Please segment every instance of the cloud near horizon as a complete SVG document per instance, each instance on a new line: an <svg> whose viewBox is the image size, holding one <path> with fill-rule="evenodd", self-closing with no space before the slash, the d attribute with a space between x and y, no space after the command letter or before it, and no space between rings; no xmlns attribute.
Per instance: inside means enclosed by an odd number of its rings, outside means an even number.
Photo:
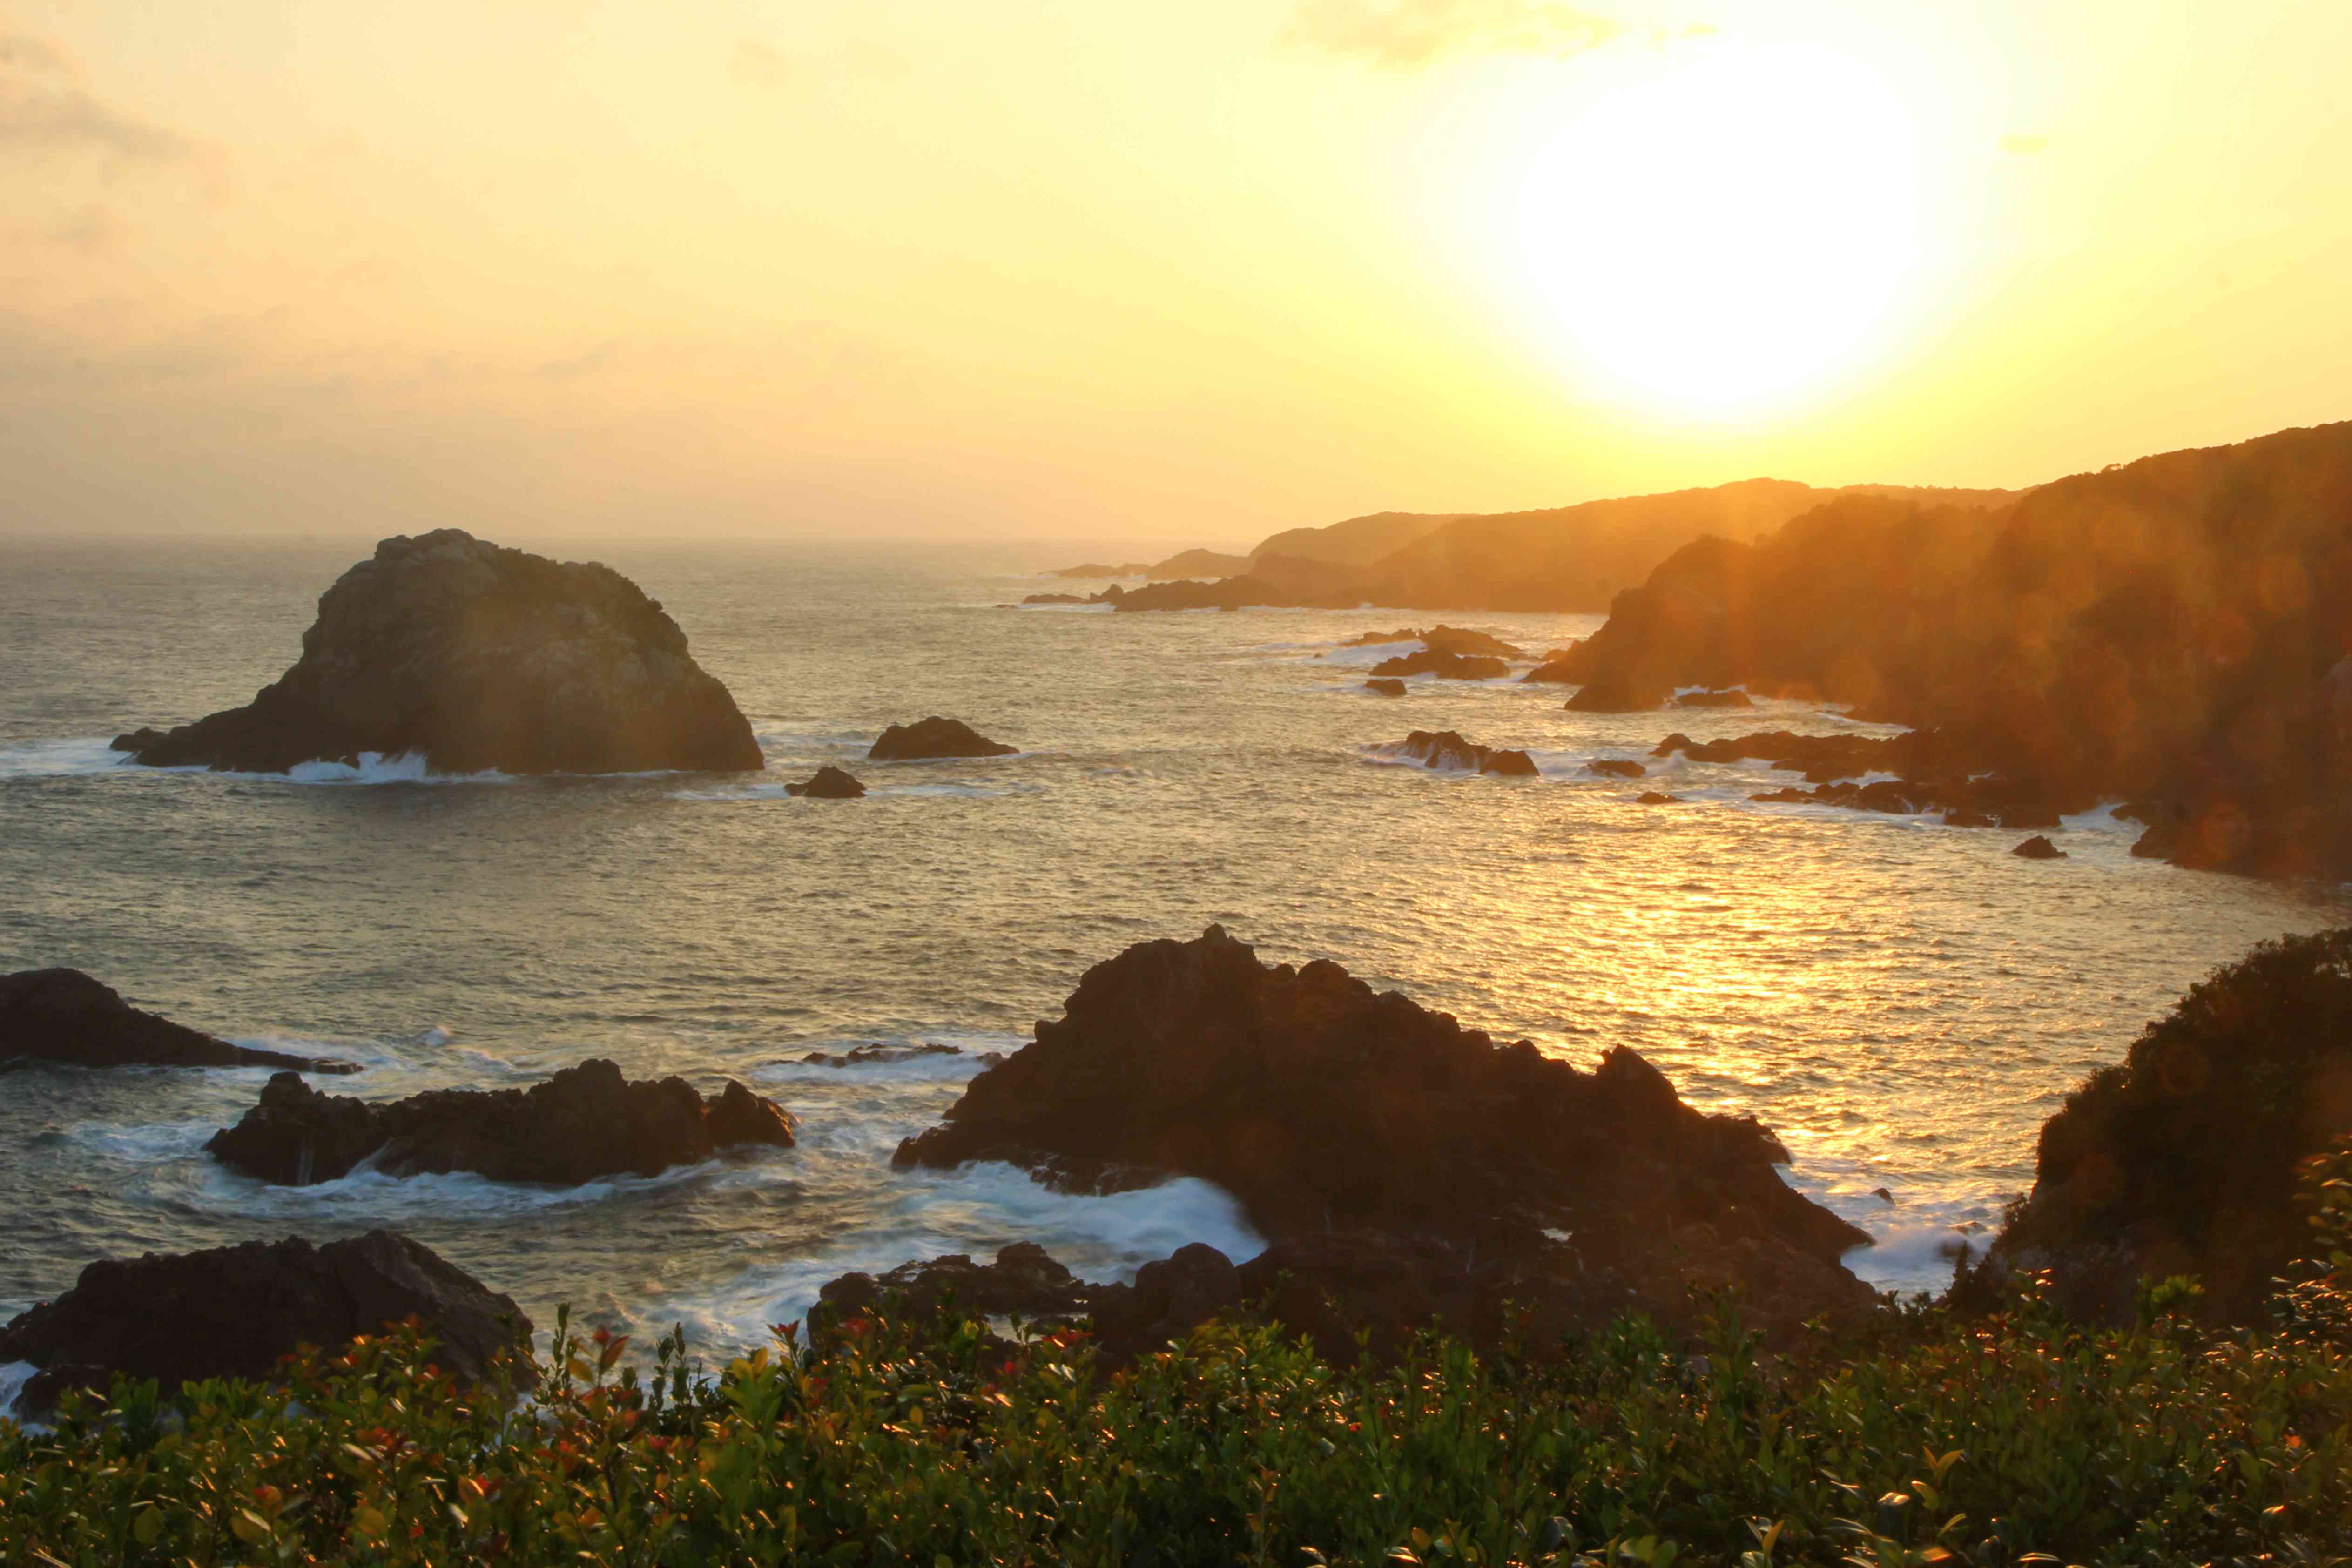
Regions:
<svg viewBox="0 0 2352 1568"><path fill-rule="evenodd" d="M1609 44L1624 31L1619 21L1549 0L1301 0L1284 41L1291 47L1390 69L1416 70L1453 56L1507 53L1567 57Z"/></svg>
<svg viewBox="0 0 2352 1568"><path fill-rule="evenodd" d="M79 85L80 72L71 55L48 39L22 33L0 33L0 149L94 149L144 162L164 162L186 157L196 150L187 138L103 103Z"/></svg>

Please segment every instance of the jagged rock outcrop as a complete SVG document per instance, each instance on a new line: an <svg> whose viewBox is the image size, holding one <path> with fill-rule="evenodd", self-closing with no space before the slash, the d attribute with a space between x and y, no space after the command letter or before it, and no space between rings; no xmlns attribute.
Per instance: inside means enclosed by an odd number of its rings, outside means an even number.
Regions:
<svg viewBox="0 0 2352 1568"><path fill-rule="evenodd" d="M758 770L764 762L747 722L724 685L698 666L677 623L625 576L602 564L561 563L448 528L383 540L371 559L351 568L323 594L299 661L248 705L184 726L134 750L136 763L277 773L310 761L357 762L362 753L422 754L436 770L602 773L677 769Z"/></svg>
<svg viewBox="0 0 2352 1568"><path fill-rule="evenodd" d="M2312 1237L2295 1203L2298 1166L2352 1134L2352 928L2265 942L2194 986L2168 1015L2147 1025L2121 1061L2091 1073L2040 1132L2034 1185L1991 1247L1991 1270L2049 1270L2059 1303L2082 1319L2129 1322L2141 1279L2191 1275L2205 1286L2204 1311L2218 1322L2251 1322L2286 1266L2310 1250Z"/></svg>
<svg viewBox="0 0 2352 1568"><path fill-rule="evenodd" d="M1440 624L1420 634L1424 646L1431 653L1511 659L1522 656L1522 651L1515 645L1487 633Z"/></svg>
<svg viewBox="0 0 2352 1568"><path fill-rule="evenodd" d="M870 759L885 761L997 757L1015 754L1018 748L991 740L959 720L934 716L910 725L889 725L866 754Z"/></svg>
<svg viewBox="0 0 2352 1568"><path fill-rule="evenodd" d="M238 1046L130 1006L116 991L81 971L59 967L0 976L0 1064L30 1059L100 1069L138 1064L191 1067L266 1067L294 1071L342 1074L359 1071L358 1064Z"/></svg>
<svg viewBox="0 0 2352 1568"><path fill-rule="evenodd" d="M1741 759L1767 760L1779 769L1801 771L1815 789L1784 788L1751 795L1758 801L1829 805L1900 814L1941 811L1947 825L2030 830L2059 827L2062 815L2092 810L2096 800L2083 790L2059 791L2035 779L1974 773L1947 732L1922 729L1884 737L1858 735L1803 736L1781 729L1700 744L1677 731L1660 743L1651 755L1663 758L1679 752L1693 760L1719 763ZM1857 776L1879 771L1901 773L1903 778L1860 782Z"/></svg>
<svg viewBox="0 0 2352 1568"><path fill-rule="evenodd" d="M2067 857L2066 852L2059 849L2044 835L2035 835L2021 842L2012 849L2011 854L2022 858L2037 860L2051 860Z"/></svg>
<svg viewBox="0 0 2352 1568"><path fill-rule="evenodd" d="M895 1046L877 1042L855 1047L845 1053L809 1052L799 1059L803 1065L821 1065L838 1068L887 1064L929 1057L961 1056L963 1052L956 1046L937 1042L924 1042L908 1046ZM985 1061L992 1053L982 1053L982 1059Z"/></svg>
<svg viewBox="0 0 2352 1568"><path fill-rule="evenodd" d="M1087 972L1059 1021L1037 1023L1034 1042L973 1081L942 1124L902 1143L894 1159L902 1167L1003 1159L1063 1191L1110 1191L1181 1174L1209 1179L1233 1193L1262 1232L1282 1240L1358 1228L1483 1248L1495 1259L1528 1257L1557 1231L1573 1237L1573 1257L1588 1267L1650 1268L1678 1244L1723 1253L1753 1293L1769 1294L1776 1269L1808 1274L1868 1238L1780 1180L1786 1150L1754 1119L1704 1114L1684 1104L1664 1076L1633 1051L1613 1048L1591 1072L1545 1057L1529 1042L1502 1046L1396 994L1378 995L1335 963L1264 966L1250 949L1213 925L1199 940L1144 942Z"/></svg>
<svg viewBox="0 0 2352 1568"><path fill-rule="evenodd" d="M265 1085L256 1107L209 1140L206 1149L225 1165L268 1182L298 1186L335 1179L373 1156L378 1168L398 1176L469 1171L494 1180L574 1185L613 1175L653 1176L673 1166L699 1163L728 1145L751 1144L789 1148L794 1142L794 1120L773 1103L730 1079L722 1093L708 1101L681 1077L630 1082L610 1061L592 1060L527 1090L437 1090L382 1104L318 1092L292 1073L278 1073Z"/></svg>
<svg viewBox="0 0 2352 1568"><path fill-rule="evenodd" d="M157 1381L167 1395L185 1382L227 1377L258 1380L270 1376L282 1358L306 1344L331 1351L355 1337L416 1316L435 1343L433 1363L467 1383L485 1383L503 1372L522 1386L536 1380L530 1361L532 1324L514 1303L406 1236L378 1230L320 1246L298 1237L180 1254L93 1261L63 1296L31 1309L0 1329L0 1362L29 1362L41 1369L19 1398L22 1410L45 1410L68 1387L105 1388L113 1375Z"/></svg>
<svg viewBox="0 0 2352 1568"><path fill-rule="evenodd" d="M1581 771L1598 776L1622 779L1643 778L1648 770L1643 764L1627 759L1596 758L1584 764Z"/></svg>
<svg viewBox="0 0 2352 1568"><path fill-rule="evenodd" d="M1673 699L1672 706L1682 708L1704 709L1719 708L1743 709L1754 706L1752 698L1748 693L1737 687L1719 690L1698 690L1681 693Z"/></svg>
<svg viewBox="0 0 2352 1568"><path fill-rule="evenodd" d="M1442 679L1483 680L1497 678L1508 673L1508 665L1502 658L1423 649L1412 654L1391 657L1372 666L1373 675L1399 676L1429 674Z"/></svg>
<svg viewBox="0 0 2352 1568"><path fill-rule="evenodd" d="M810 779L802 782L786 784L787 793L793 796L817 799L854 799L863 797L866 791L861 781L839 768L827 765L821 767Z"/></svg>
<svg viewBox="0 0 2352 1568"><path fill-rule="evenodd" d="M1753 544L1707 538L1683 548L1613 602L1608 622L1564 662L1567 673L1625 704L1694 685L1849 706L1855 716L1942 730L1962 776L2036 787L2047 799L2125 800L2146 803L2140 853L2194 868L2336 880L2352 876L2352 670L2339 675L2352 633L2352 422L2279 433L2230 446L2173 452L2056 481L1994 511L1851 497L1805 514Z"/></svg>
<svg viewBox="0 0 2352 1568"><path fill-rule="evenodd" d="M1494 748L1470 742L1454 731L1431 732L1414 730L1395 748L1399 753L1417 758L1432 768L1447 768L1511 777L1538 777L1538 769L1526 750Z"/></svg>

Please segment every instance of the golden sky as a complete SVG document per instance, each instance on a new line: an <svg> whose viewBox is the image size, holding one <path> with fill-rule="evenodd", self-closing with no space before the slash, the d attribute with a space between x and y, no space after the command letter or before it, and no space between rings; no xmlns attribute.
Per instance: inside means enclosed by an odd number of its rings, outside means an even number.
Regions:
<svg viewBox="0 0 2352 1568"><path fill-rule="evenodd" d="M375 533L455 524L485 532L1140 537L1226 543L1375 509L1507 510L1748 476L2002 486L2352 413L2352 4L2343 0L863 0L859 4L562 0L0 0L0 529L47 531Z"/></svg>

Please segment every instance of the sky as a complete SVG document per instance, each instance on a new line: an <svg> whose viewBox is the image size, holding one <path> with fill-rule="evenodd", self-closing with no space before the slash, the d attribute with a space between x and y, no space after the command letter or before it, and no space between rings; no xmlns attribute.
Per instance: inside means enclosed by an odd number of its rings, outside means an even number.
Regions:
<svg viewBox="0 0 2352 1568"><path fill-rule="evenodd" d="M2138 455L2352 416L2352 3L2342 0L0 0L0 532L392 534L454 524L480 533L1174 540L1244 547L1269 531L1377 510L1507 511L1765 475L1813 481L2016 486Z"/></svg>

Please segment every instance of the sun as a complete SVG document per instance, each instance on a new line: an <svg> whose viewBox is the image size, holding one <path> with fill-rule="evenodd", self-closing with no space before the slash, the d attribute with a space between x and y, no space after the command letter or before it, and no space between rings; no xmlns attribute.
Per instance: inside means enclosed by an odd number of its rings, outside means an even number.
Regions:
<svg viewBox="0 0 2352 1568"><path fill-rule="evenodd" d="M1654 68L1581 105L1535 149L1517 193L1517 235L1527 282L1580 381L1667 413L1717 418L1794 403L1860 368L1889 347L1921 266L1923 163L1912 115L1900 92L1864 63L1829 50L1792 45L1707 49L1689 58L1661 56Z"/></svg>

